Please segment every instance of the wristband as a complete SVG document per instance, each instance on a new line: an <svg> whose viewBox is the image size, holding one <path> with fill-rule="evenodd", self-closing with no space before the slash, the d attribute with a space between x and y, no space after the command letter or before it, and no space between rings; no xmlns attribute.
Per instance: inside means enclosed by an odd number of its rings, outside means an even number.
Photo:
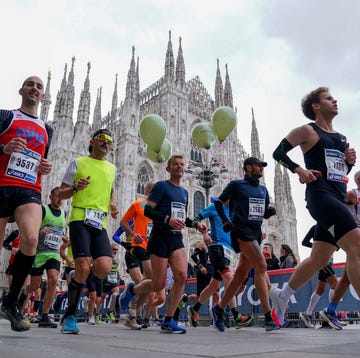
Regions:
<svg viewBox="0 0 360 358"><path fill-rule="evenodd" d="M169 224L170 218L170 216L168 215L166 215L164 221L165 224Z"/></svg>
<svg viewBox="0 0 360 358"><path fill-rule="evenodd" d="M71 186L71 190L76 193L78 192L77 186L78 185L74 184Z"/></svg>

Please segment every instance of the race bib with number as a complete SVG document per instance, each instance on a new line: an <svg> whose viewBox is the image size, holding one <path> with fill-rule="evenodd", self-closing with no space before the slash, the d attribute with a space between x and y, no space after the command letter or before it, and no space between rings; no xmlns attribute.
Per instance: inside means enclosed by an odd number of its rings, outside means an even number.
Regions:
<svg viewBox="0 0 360 358"><path fill-rule="evenodd" d="M61 245L62 239L62 232L54 231L50 232L52 233L45 234L44 245L50 249L55 250L59 250Z"/></svg>
<svg viewBox="0 0 360 358"><path fill-rule="evenodd" d="M263 219L265 211L265 199L263 198L249 198L249 212L248 219L251 220L260 221Z"/></svg>
<svg viewBox="0 0 360 358"><path fill-rule="evenodd" d="M5 175L11 177L26 181L33 184L37 182L38 168L41 158L40 154L27 148L19 153L13 152L10 157L6 170Z"/></svg>
<svg viewBox="0 0 360 358"><path fill-rule="evenodd" d="M171 218L174 218L180 220L184 222L186 218L186 207L184 203L176 202L172 202L171 205Z"/></svg>
<svg viewBox="0 0 360 358"><path fill-rule="evenodd" d="M110 272L107 277L107 281L110 283L117 283L117 272Z"/></svg>
<svg viewBox="0 0 360 358"><path fill-rule="evenodd" d="M103 219L105 214L100 210L85 209L85 216L84 223L97 229L102 230L103 223Z"/></svg>
<svg viewBox="0 0 360 358"><path fill-rule="evenodd" d="M344 153L334 149L325 149L325 160L327 168L327 178L329 181L344 182L348 181L346 177L348 169L347 165L345 161L345 157Z"/></svg>
<svg viewBox="0 0 360 358"><path fill-rule="evenodd" d="M233 257L233 255L234 251L225 246L221 246L223 247L224 257L231 261L232 261Z"/></svg>
<svg viewBox="0 0 360 358"><path fill-rule="evenodd" d="M148 241L150 237L151 232L153 227L153 223L152 222L148 222L150 223L147 223L146 234L146 240Z"/></svg>

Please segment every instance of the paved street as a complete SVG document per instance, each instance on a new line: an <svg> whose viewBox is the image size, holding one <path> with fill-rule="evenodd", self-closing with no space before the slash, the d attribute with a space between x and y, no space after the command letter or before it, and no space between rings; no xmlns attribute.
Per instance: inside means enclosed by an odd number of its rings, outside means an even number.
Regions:
<svg viewBox="0 0 360 358"><path fill-rule="evenodd" d="M84 323L79 324L81 334L77 336L60 334L59 329L49 329L39 328L34 323L31 331L24 333L17 333L10 330L10 324L1 318L0 323L0 358L18 358L25 357L29 358L54 357L99 357L163 358L173 357L180 358L211 357L237 357L298 358L306 356L306 358L353 357L358 357L360 350L360 325L349 325L341 331L325 329L287 328L276 332L266 333L262 327L251 327L238 330L232 328L223 333L218 332L209 327L188 328L188 333L183 335L167 334L160 334L160 328L155 326L139 331L132 331L120 324L116 325L109 325L89 326Z"/></svg>

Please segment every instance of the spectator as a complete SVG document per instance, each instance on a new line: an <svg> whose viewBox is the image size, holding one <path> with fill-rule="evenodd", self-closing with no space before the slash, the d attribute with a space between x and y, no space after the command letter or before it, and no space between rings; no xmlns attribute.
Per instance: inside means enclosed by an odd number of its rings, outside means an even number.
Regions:
<svg viewBox="0 0 360 358"><path fill-rule="evenodd" d="M298 262L292 250L289 245L285 244L282 244L280 250L280 269L291 268L295 267L298 263Z"/></svg>
<svg viewBox="0 0 360 358"><path fill-rule="evenodd" d="M263 244L262 252L266 260L267 266L267 270L276 270L280 268L279 258L273 253L273 245L270 243L267 242Z"/></svg>

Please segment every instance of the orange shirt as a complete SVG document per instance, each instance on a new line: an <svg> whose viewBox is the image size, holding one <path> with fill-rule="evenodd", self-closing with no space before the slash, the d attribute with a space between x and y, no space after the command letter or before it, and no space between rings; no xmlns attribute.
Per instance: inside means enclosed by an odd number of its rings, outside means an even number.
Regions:
<svg viewBox="0 0 360 358"><path fill-rule="evenodd" d="M146 249L147 247L148 238L150 234L152 227L152 220L144 215L144 208L147 201L146 199L141 199L132 203L124 215L121 220L122 221L131 222L129 221L134 220L134 227L133 231L137 234L142 235L143 241L139 244L135 243L132 239L132 246L138 246L142 247Z"/></svg>

